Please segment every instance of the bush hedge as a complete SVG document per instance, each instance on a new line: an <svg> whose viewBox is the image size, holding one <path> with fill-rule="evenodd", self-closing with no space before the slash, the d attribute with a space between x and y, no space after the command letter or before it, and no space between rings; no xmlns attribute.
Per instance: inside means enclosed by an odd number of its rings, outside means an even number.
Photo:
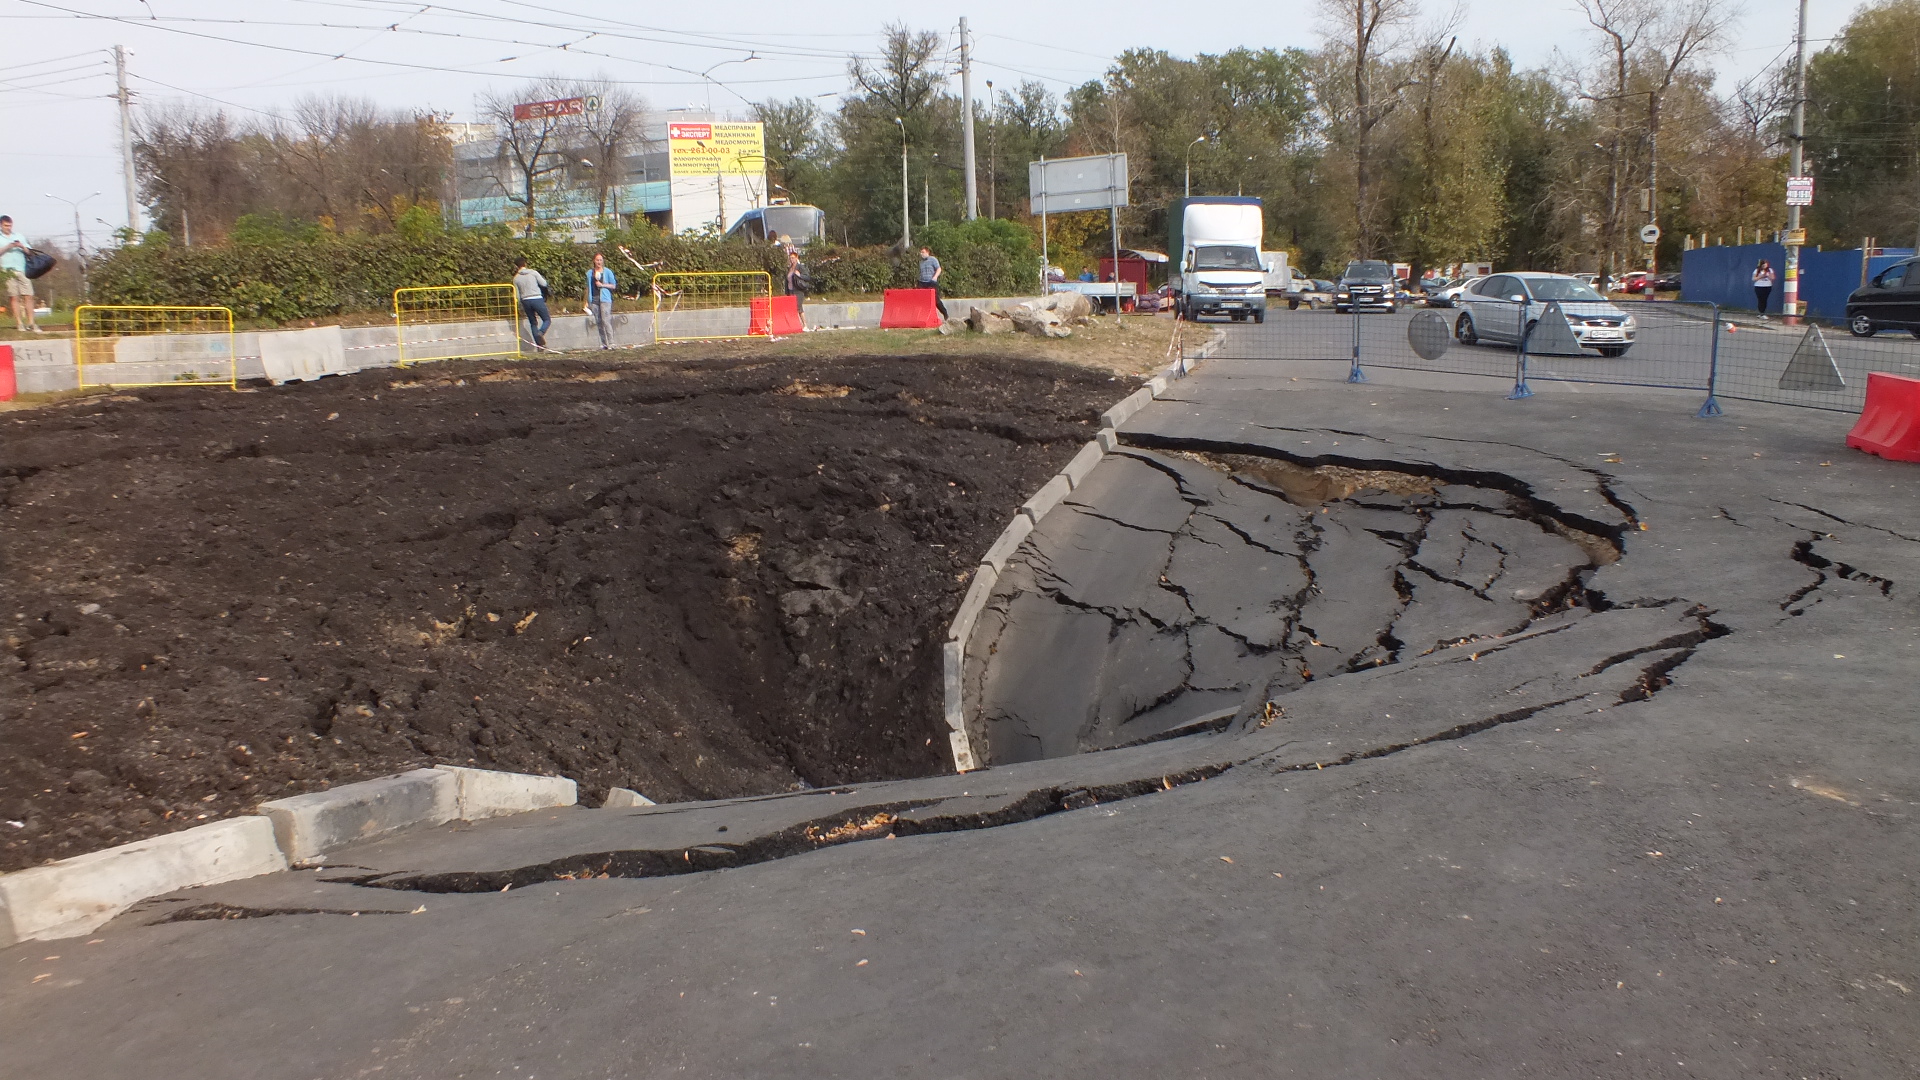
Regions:
<svg viewBox="0 0 1920 1080"><path fill-rule="evenodd" d="M225 306L244 318L281 321L390 310L393 291L402 287L503 282L510 279L516 259L523 256L552 282L558 298L581 296L594 252L605 253L627 295L645 295L651 275L638 273L616 250L623 245L642 263L659 263L658 271L767 271L779 282L785 274L785 257L774 245L682 238L648 226L610 231L595 244L507 235L497 230L443 230L429 223L403 221L401 230L381 235L341 234L252 220L228 244L182 248L158 231L104 255L90 265L92 303ZM916 237L944 261L943 290L949 295L1016 295L1037 289L1038 265L1027 230L1012 222L978 220L962 224L933 223ZM817 242L804 253L818 295L876 294L887 287L911 287L917 276L918 252L902 258L890 247L848 247Z"/></svg>

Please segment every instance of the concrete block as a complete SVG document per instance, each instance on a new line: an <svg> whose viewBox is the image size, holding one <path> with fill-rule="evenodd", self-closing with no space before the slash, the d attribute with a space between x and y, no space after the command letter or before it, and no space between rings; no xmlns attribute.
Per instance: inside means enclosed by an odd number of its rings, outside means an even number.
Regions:
<svg viewBox="0 0 1920 1080"><path fill-rule="evenodd" d="M1060 475L1067 479L1071 488L1077 488L1105 454L1106 450L1099 441L1092 441L1085 445L1063 469Z"/></svg>
<svg viewBox="0 0 1920 1080"><path fill-rule="evenodd" d="M1024 514L1017 514L1009 525L983 557L982 562L991 567L998 573L1004 571L1006 561L1016 550L1033 528L1033 520Z"/></svg>
<svg viewBox="0 0 1920 1080"><path fill-rule="evenodd" d="M1055 475L1019 508L1036 526L1045 515L1049 511L1071 492L1072 486L1065 476Z"/></svg>
<svg viewBox="0 0 1920 1080"><path fill-rule="evenodd" d="M1117 403L1101 416L1102 426L1106 428L1117 428L1138 411L1153 400L1153 392L1148 387L1143 387Z"/></svg>
<svg viewBox="0 0 1920 1080"><path fill-rule="evenodd" d="M273 825L264 817L250 816L219 821L187 830L82 855L0 877L0 948L17 940L45 940L88 934L142 899L190 887L211 884L286 870L288 862L276 843Z"/></svg>
<svg viewBox="0 0 1920 1080"><path fill-rule="evenodd" d="M577 786L574 780L560 777L475 769L441 765L434 769L454 776L456 783L456 817L461 820L472 821L554 807L577 805Z"/></svg>
<svg viewBox="0 0 1920 1080"><path fill-rule="evenodd" d="M1102 448L1103 452L1110 453L1118 449L1119 445L1117 433L1112 427L1104 427L1098 434L1096 440L1098 445Z"/></svg>
<svg viewBox="0 0 1920 1080"><path fill-rule="evenodd" d="M345 845L375 839L405 828L439 825L457 817L458 782L452 773L428 768L261 804L261 810L271 821L280 848L294 865L319 861L324 854Z"/></svg>
<svg viewBox="0 0 1920 1080"><path fill-rule="evenodd" d="M616 787L610 789L607 797L602 806L606 809L634 808L656 805L653 801L630 789Z"/></svg>
<svg viewBox="0 0 1920 1080"><path fill-rule="evenodd" d="M998 572L992 567L984 564L977 568L974 578L948 630L947 640L964 644L969 638L979 615L984 608L997 581Z"/></svg>
<svg viewBox="0 0 1920 1080"><path fill-rule="evenodd" d="M1153 378L1148 381L1145 388L1150 392L1153 398L1160 398L1166 393L1169 383L1165 374Z"/></svg>
<svg viewBox="0 0 1920 1080"><path fill-rule="evenodd" d="M265 377L276 385L359 370L357 366L349 366L345 349L345 337L340 326L323 326L303 329L255 333L258 360ZM242 342L235 346L243 350L247 346Z"/></svg>

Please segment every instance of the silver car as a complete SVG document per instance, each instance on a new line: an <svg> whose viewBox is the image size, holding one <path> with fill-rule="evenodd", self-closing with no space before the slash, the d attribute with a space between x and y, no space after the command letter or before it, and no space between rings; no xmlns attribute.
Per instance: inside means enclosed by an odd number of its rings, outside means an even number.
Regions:
<svg viewBox="0 0 1920 1080"><path fill-rule="evenodd" d="M1458 282L1429 293L1426 303L1430 307L1454 307L1458 305L1461 293L1484 280L1483 276L1467 277Z"/></svg>
<svg viewBox="0 0 1920 1080"><path fill-rule="evenodd" d="M1523 328L1530 329L1543 314L1546 303L1557 301L1579 343L1608 357L1622 357L1632 345L1638 331L1635 318L1571 275L1524 272L1492 275L1462 291L1456 302L1462 310L1455 323L1455 337L1468 346L1482 341L1517 344Z"/></svg>

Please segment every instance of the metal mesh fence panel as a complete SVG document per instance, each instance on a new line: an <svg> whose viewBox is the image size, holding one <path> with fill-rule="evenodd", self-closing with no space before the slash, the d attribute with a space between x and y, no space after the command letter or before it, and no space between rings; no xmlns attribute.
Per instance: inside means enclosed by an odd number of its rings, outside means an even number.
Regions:
<svg viewBox="0 0 1920 1080"><path fill-rule="evenodd" d="M80 387L205 385L238 386L232 310L222 307L85 305L76 309L74 322L77 382Z"/></svg>
<svg viewBox="0 0 1920 1080"><path fill-rule="evenodd" d="M1864 407L1867 376L1871 371L1920 378L1920 345L1903 332L1886 330L1864 337L1852 335L1843 325L1824 321L1802 320L1798 326L1776 321L1760 325L1722 323L1718 346L1719 363L1715 392L1719 397L1856 413Z"/></svg>
<svg viewBox="0 0 1920 1080"><path fill-rule="evenodd" d="M522 356L518 299L512 284L483 285L412 287L395 290L393 299L398 347L398 361L401 366L428 360L498 356Z"/></svg>
<svg viewBox="0 0 1920 1080"><path fill-rule="evenodd" d="M769 315L772 295L771 276L765 272L680 272L654 274L651 280L654 308L655 341L686 341L770 335Z"/></svg>

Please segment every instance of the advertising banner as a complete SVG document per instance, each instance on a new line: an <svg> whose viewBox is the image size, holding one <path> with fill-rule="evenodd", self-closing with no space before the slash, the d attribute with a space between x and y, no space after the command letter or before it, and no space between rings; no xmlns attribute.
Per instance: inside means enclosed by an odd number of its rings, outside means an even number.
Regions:
<svg viewBox="0 0 1920 1080"><path fill-rule="evenodd" d="M685 232L716 226L724 233L743 212L766 203L766 163L763 125L755 122L699 121L672 121L667 126L674 231Z"/></svg>
<svg viewBox="0 0 1920 1080"><path fill-rule="evenodd" d="M583 115L588 112L597 110L598 98L575 97L574 98L516 104L513 111L515 121L526 121L566 116Z"/></svg>

